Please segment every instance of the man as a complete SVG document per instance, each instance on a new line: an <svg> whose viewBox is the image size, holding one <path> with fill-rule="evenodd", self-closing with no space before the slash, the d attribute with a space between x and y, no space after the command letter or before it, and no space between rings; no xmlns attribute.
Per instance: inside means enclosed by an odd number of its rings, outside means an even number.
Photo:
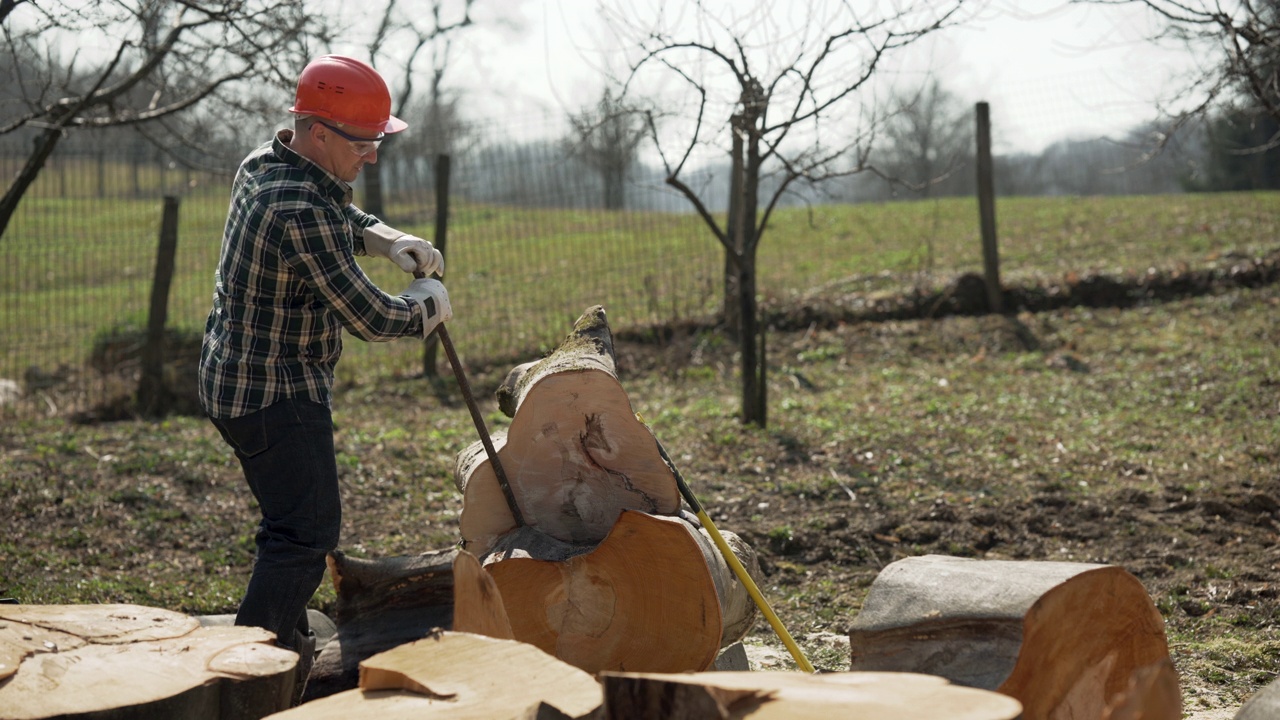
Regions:
<svg viewBox="0 0 1280 720"><path fill-rule="evenodd" d="M253 570L235 624L263 627L276 634L281 645L295 649L307 639L305 607L323 577L326 555L338 545L341 516L331 408L331 391L343 330L364 341L384 341L407 336L423 338L453 315L445 287L437 279L417 278L397 297L381 291L365 274L353 256L364 254L389 258L405 271L428 275L442 271L443 257L429 242L393 229L351 204L351 184L366 163L376 163L381 138L408 127L391 113L387 85L373 68L353 58L330 55L314 59L301 73L293 106L294 124L248 155L236 174L215 280L215 292L202 347L199 381L202 406L237 457L261 511Z"/></svg>

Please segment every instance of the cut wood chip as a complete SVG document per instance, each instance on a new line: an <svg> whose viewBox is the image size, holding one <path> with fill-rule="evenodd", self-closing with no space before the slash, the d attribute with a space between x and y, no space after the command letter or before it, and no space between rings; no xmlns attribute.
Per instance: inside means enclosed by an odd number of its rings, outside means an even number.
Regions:
<svg viewBox="0 0 1280 720"><path fill-rule="evenodd" d="M275 720L375 718L379 720L417 720L428 717L444 720L498 720L521 717L545 704L570 717L582 717L601 705L601 686L592 676L524 643L444 630L432 636L368 658L361 663L360 688L332 695L271 716Z"/></svg>
<svg viewBox="0 0 1280 720"><path fill-rule="evenodd" d="M833 718L857 718L861 720L1008 720L1018 717L1022 706L1014 699L995 692L953 685L936 676L907 673L850 672L815 675L795 672L720 672L671 674L618 673L603 672L604 715L612 720L647 720L658 717L667 720L723 720L741 718L753 720L829 720Z"/></svg>
<svg viewBox="0 0 1280 720"><path fill-rule="evenodd" d="M454 615L453 630L502 639L514 639L513 630L498 587L492 576L485 570L475 556L465 551L459 551L455 559L453 567L454 581Z"/></svg>
<svg viewBox="0 0 1280 720"><path fill-rule="evenodd" d="M1136 670L1169 659L1163 619L1139 581L1121 567L1094 564L1027 561L985 561L934 555L904 559L887 566L875 580L850 632L853 670L921 672L945 677L956 683L1000 691L1022 701L1026 720L1068 717L1099 718L1112 699L1129 688Z"/></svg>
<svg viewBox="0 0 1280 720"><path fill-rule="evenodd" d="M0 605L0 656L6 664L16 656L20 665L0 686L0 716L8 720L30 720L70 716L152 718L209 718L258 717L288 707L294 689L297 654L274 646L274 634L259 628L226 626L201 628L198 619L176 612L133 605Z"/></svg>

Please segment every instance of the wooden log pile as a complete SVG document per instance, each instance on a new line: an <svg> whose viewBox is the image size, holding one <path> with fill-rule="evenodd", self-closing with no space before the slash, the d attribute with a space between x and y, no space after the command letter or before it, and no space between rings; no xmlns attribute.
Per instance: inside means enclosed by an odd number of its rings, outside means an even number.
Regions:
<svg viewBox="0 0 1280 720"><path fill-rule="evenodd" d="M819 675L791 672L756 673L742 672L652 673L605 672L595 676L524 643L455 631L444 631L369 658L362 663L358 687L270 716L271 720L340 720L371 716L383 720L415 720L428 717L440 720L724 720L749 717L755 720L828 720L839 716L871 720L1011 720L1019 715L1018 701L994 692L956 686L939 677L908 673L839 673Z"/></svg>

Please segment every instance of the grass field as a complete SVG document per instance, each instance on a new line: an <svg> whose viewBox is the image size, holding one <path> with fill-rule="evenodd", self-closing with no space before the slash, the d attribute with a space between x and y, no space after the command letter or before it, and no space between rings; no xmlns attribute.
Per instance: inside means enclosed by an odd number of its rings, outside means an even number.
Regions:
<svg viewBox="0 0 1280 720"><path fill-rule="evenodd" d="M550 347L579 312L592 304L605 304L616 327L642 326L708 316L720 307L721 248L693 215L542 210L459 204L451 214L446 277L457 316L454 335L464 356L503 358ZM145 327L161 209L159 201L115 199L33 200L25 201L0 248L0 336L7 338L0 356L0 377L17 377L31 365L45 370L83 362L97 336L126 326ZM1266 250L1280 234L1280 193L1084 198L1008 198L997 205L1003 279L1014 283L1075 273L1141 271L1150 266L1171 268L1231 251L1251 255ZM766 306L829 292L899 292L912 287L938 285L965 271L982 271L975 202L953 198L934 201L778 210L758 252L760 286ZM170 297L169 326L199 331L208 310L226 200L207 194L186 199L180 209L179 252ZM405 344L373 348L351 341L347 348L365 371L392 372L415 365L416 349ZM383 260L365 261L370 276L389 292L399 292L407 279ZM432 226L405 225L427 238L435 237ZM410 215L407 205L391 212Z"/></svg>
<svg viewBox="0 0 1280 720"><path fill-rule="evenodd" d="M1068 308L1039 314L849 324L770 335L769 428L742 427L733 345L714 330L680 331L662 344L618 343L620 380L722 529L738 533L761 553L764 593L815 665L847 668L848 647L839 643L878 572L893 559L931 553L990 559L1058 560L1118 564L1139 577L1164 619L1188 714L1232 710L1280 673L1280 286L1271 285L1126 308ZM133 602L204 614L232 610L250 571L255 510L233 459L206 420L178 417L77 426L62 418L17 417L0 424L0 524L0 594L28 603ZM345 505L342 549L355 556L380 557L447 547L456 541L460 500L451 480L456 456L476 435L454 386L362 368L350 358L336 402L338 454ZM1148 268L1200 267L1222 257L1273 252L1280 237L1280 193L1139 198L1010 199L999 204L1006 279L1015 282L1093 272L1140 274ZM789 211L778 217L759 254L766 301L776 308L819 294L899 291L979 268L969 202L943 202ZM500 286L510 303L535 303L546 283L574 285L560 250L632 253L617 264L653 262L627 241L591 248L605 219L521 212L521 221L562 222L558 230L519 231L537 252L489 261L495 276L480 276L461 249L450 276L474 316L453 335L509 334L528 316L523 305L483 299L475 285ZM492 429L505 427L492 393L510 365L475 363L470 379ZM752 648L779 648L763 620L747 639ZM622 271L600 283L601 293L636 279ZM30 290L54 304L69 291L50 286ZM562 306L554 336L566 333L576 311ZM334 591L325 584L312 606L330 610ZM667 233L695 232L676 217ZM630 315L609 310L615 329Z"/></svg>

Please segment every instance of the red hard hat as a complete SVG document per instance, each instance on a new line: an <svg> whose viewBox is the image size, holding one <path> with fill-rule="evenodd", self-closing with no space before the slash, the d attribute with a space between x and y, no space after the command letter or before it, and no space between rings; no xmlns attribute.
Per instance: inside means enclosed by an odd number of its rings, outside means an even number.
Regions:
<svg viewBox="0 0 1280 720"><path fill-rule="evenodd" d="M404 130L408 124L391 114L391 99L386 83L377 71L369 65L353 58L337 55L325 55L315 59L306 66L299 77L294 104L288 111L301 115L312 115L370 131L394 133Z"/></svg>

